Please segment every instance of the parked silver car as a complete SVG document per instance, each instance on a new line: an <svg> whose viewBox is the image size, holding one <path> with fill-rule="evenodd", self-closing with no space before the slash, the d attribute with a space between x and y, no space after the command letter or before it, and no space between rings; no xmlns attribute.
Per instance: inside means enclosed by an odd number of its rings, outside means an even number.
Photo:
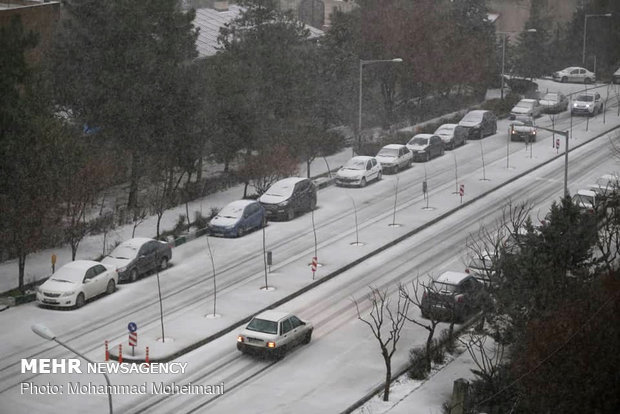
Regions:
<svg viewBox="0 0 620 414"><path fill-rule="evenodd" d="M380 163L384 173L391 172L396 173L401 169L407 168L411 166L413 158L411 151L404 145L396 144L390 144L383 147L377 154L375 158Z"/></svg>
<svg viewBox="0 0 620 414"><path fill-rule="evenodd" d="M510 115L510 119L515 119L516 116L530 116L535 118L541 115L543 109L538 100L534 99L521 99L511 110Z"/></svg>
<svg viewBox="0 0 620 414"><path fill-rule="evenodd" d="M562 70L553 73L553 78L555 81L559 81L563 83L569 82L573 82L590 84L595 82L596 78L595 74L582 67L569 67Z"/></svg>

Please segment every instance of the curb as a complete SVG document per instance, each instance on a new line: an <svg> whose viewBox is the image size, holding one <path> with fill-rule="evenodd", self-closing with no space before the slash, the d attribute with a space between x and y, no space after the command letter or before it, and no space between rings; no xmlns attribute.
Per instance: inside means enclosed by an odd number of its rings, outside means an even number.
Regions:
<svg viewBox="0 0 620 414"><path fill-rule="evenodd" d="M166 357L157 359L151 358L150 362L167 362L196 349L226 334L248 322L255 316L267 310L273 309L294 299L308 291L332 279L342 273L397 244L407 239L479 200L532 172L556 160L565 156L563 152L554 156L548 160L513 177L496 187L490 189L431 220L357 259L292 293L246 317L215 333ZM589 139L576 146L570 148L569 153L592 141L610 133L615 130L620 129L620 125L616 126ZM126 362L140 363L145 361L142 358ZM117 355L110 355L111 359L117 360Z"/></svg>

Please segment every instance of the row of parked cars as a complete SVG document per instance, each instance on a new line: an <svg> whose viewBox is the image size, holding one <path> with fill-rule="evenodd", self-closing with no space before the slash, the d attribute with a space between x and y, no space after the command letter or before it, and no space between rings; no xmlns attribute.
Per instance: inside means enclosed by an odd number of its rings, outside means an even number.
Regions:
<svg viewBox="0 0 620 414"><path fill-rule="evenodd" d="M148 238L133 238L118 245L109 255L104 257L101 262L89 260L76 260L66 264L53 273L44 283L37 288L37 302L41 305L51 307L71 307L80 308L88 301L103 294L110 294L114 292L119 282L132 282L154 270L166 270L172 257L172 249L168 243Z"/></svg>
<svg viewBox="0 0 620 414"><path fill-rule="evenodd" d="M562 70L553 73L552 78L556 81L564 83L568 82L572 82L590 84L594 83L596 80L596 74L582 67L569 67ZM612 76L612 82L616 84L620 84L620 68L616 70Z"/></svg>
<svg viewBox="0 0 620 414"><path fill-rule="evenodd" d="M446 149L452 149L465 144L466 140L480 138L495 134L497 130L497 120L493 112L486 110L474 110L466 114L458 124L443 124L432 134L423 133L414 135L405 145L399 144L390 144L385 146L374 156L356 156L349 160L336 174L336 184L342 186L354 186L363 187L372 181L381 179L383 173L396 173L400 170L409 167L415 161L428 161L435 157L443 155Z"/></svg>

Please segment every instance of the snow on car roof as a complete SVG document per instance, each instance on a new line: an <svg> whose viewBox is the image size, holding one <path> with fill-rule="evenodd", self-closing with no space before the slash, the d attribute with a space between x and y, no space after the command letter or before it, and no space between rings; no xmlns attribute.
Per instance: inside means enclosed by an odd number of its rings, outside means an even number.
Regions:
<svg viewBox="0 0 620 414"><path fill-rule="evenodd" d="M596 196L595 192L590 190L581 189L577 191L578 196L579 195L582 195L590 197L596 197Z"/></svg>
<svg viewBox="0 0 620 414"><path fill-rule="evenodd" d="M127 240L120 244L123 246L137 249L139 248L144 244L148 242L153 240L153 239L141 237L137 237L139 238L134 238Z"/></svg>
<svg viewBox="0 0 620 414"><path fill-rule="evenodd" d="M240 200L237 200L229 203L226 207L237 208L245 208L246 206L257 202L256 200L248 199L244 199Z"/></svg>
<svg viewBox="0 0 620 414"><path fill-rule="evenodd" d="M433 134L425 133L420 133L422 134L417 134L412 138L429 138L433 136Z"/></svg>
<svg viewBox="0 0 620 414"><path fill-rule="evenodd" d="M72 262L70 262L62 266L63 268L79 270L83 270L85 271L89 269L93 266L100 264L100 263L95 261L89 260L76 260Z"/></svg>
<svg viewBox="0 0 620 414"><path fill-rule="evenodd" d="M279 180L278 182L274 183L274 185L283 186L294 185L299 182L304 180L307 178L299 177L290 177Z"/></svg>
<svg viewBox="0 0 620 414"><path fill-rule="evenodd" d="M364 161L364 162L369 160L375 157L369 156L356 156L354 157L353 157L348 161L353 160L357 160Z"/></svg>
<svg viewBox="0 0 620 414"><path fill-rule="evenodd" d="M403 147L405 147L405 145L397 144L387 144L389 145L385 145L382 149L399 149Z"/></svg>
<svg viewBox="0 0 620 414"><path fill-rule="evenodd" d="M285 318L290 315L290 313L279 311L269 310L261 313L255 316L255 318L264 319L264 320L273 321L277 322Z"/></svg>
<svg viewBox="0 0 620 414"><path fill-rule="evenodd" d="M459 284L461 281L470 276L469 274L461 272L450 271L446 271L437 278L436 282L455 285Z"/></svg>

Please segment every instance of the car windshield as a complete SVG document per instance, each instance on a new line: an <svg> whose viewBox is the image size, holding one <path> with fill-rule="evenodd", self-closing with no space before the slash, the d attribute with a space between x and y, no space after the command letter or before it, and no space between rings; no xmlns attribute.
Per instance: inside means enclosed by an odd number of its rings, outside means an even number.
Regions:
<svg viewBox="0 0 620 414"><path fill-rule="evenodd" d="M443 292L451 293L455 292L457 287L456 285L439 282L434 282L433 284L433 288L436 292L440 292L445 293Z"/></svg>
<svg viewBox="0 0 620 414"><path fill-rule="evenodd" d="M462 120L462 121L467 122L480 122L482 118L482 114L480 113L468 113Z"/></svg>
<svg viewBox="0 0 620 414"><path fill-rule="evenodd" d="M244 210L244 206L229 204L221 210L218 214L218 216L222 217L231 218L238 218L242 216Z"/></svg>
<svg viewBox="0 0 620 414"><path fill-rule="evenodd" d="M415 137L411 139L409 143L411 145L426 146L428 143L428 138L419 137Z"/></svg>
<svg viewBox="0 0 620 414"><path fill-rule="evenodd" d="M525 108L529 108L533 105L532 104L531 102L518 102L516 106L516 107Z"/></svg>
<svg viewBox="0 0 620 414"><path fill-rule="evenodd" d="M559 97L557 94L553 93L547 93L543 98L543 100L552 101L559 101Z"/></svg>
<svg viewBox="0 0 620 414"><path fill-rule="evenodd" d="M271 334L277 334L277 322L256 318L255 318L248 324L247 329L253 331Z"/></svg>
<svg viewBox="0 0 620 414"><path fill-rule="evenodd" d="M440 135L451 135L454 131L454 127L442 127L435 131L435 134Z"/></svg>
<svg viewBox="0 0 620 414"><path fill-rule="evenodd" d="M581 194L576 194L573 199L574 199L575 204L579 204L594 205L594 199L593 197Z"/></svg>
<svg viewBox="0 0 620 414"><path fill-rule="evenodd" d="M513 123L514 125L518 125L533 126L533 123L531 119L530 118L518 117L517 117Z"/></svg>
<svg viewBox="0 0 620 414"><path fill-rule="evenodd" d="M400 151L396 148L382 148L377 155L379 156L390 157L397 157L398 155L398 151Z"/></svg>
<svg viewBox="0 0 620 414"><path fill-rule="evenodd" d="M591 95L580 95L577 97L577 101L588 102L592 102L594 99L595 98Z"/></svg>
<svg viewBox="0 0 620 414"><path fill-rule="evenodd" d="M276 196L286 197L291 195L294 187L294 183L287 181L285 182L278 182L274 184L268 189L266 193L267 195Z"/></svg>
<svg viewBox="0 0 620 414"><path fill-rule="evenodd" d="M344 169L355 170L365 170L366 168L366 161L364 160L352 158L343 166Z"/></svg>
<svg viewBox="0 0 620 414"><path fill-rule="evenodd" d="M77 269L69 267L62 267L56 271L50 278L52 280L63 282L79 283L84 279L85 271L81 269Z"/></svg>
<svg viewBox="0 0 620 414"><path fill-rule="evenodd" d="M118 259L132 259L137 256L138 248L133 246L123 245L118 245L108 256Z"/></svg>

